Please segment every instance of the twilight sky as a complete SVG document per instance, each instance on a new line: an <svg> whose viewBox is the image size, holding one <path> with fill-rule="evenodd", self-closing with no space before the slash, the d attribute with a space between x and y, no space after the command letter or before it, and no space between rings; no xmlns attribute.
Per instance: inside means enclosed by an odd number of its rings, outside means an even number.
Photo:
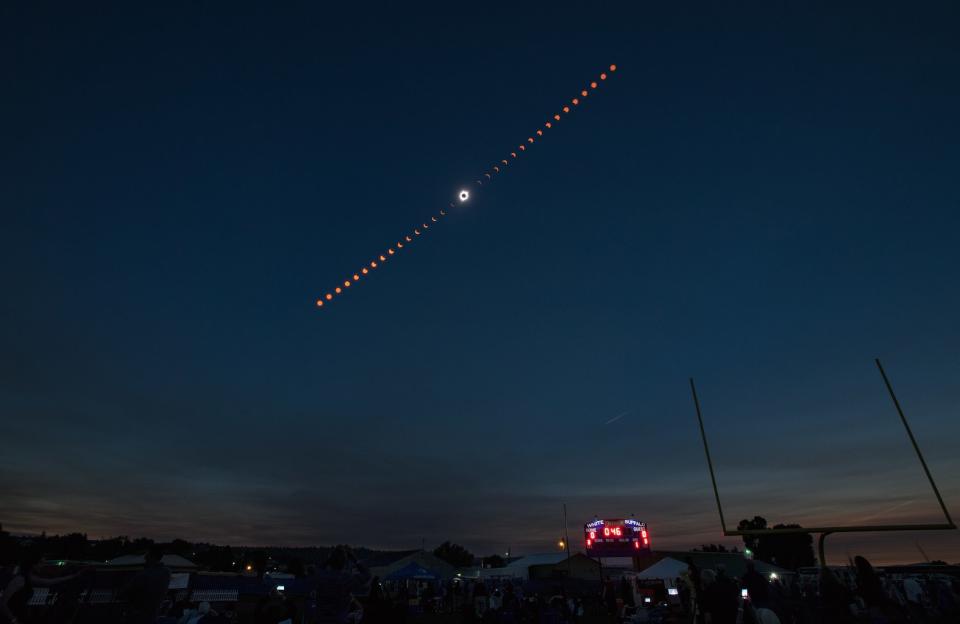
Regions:
<svg viewBox="0 0 960 624"><path fill-rule="evenodd" d="M762 3L733 12L728 7L593 9L477 3L443 11L409 8L334 14L317 2L287 9L193 2L155 8L0 7L0 399L0 520L6 530L186 538L236 544L358 544L401 549L453 539L478 552L550 550L559 533L561 502L569 506L571 537L592 515L645 518L657 547L685 548L722 540L686 380L697 379L728 517L804 523L939 522L938 509L871 359L881 357L950 508L960 517L960 80L960 8L949 2L910 6ZM518 164L401 258L320 312L315 298L436 209L536 128L611 62L619 72ZM960 533L830 537L832 558L863 553L879 562L920 560L917 540L931 556L960 561Z"/></svg>

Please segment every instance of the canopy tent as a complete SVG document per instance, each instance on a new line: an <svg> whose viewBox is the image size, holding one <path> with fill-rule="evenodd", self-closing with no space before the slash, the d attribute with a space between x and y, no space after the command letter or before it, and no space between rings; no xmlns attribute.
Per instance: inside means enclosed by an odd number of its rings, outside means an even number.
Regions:
<svg viewBox="0 0 960 624"><path fill-rule="evenodd" d="M422 580L435 581L440 579L436 574L414 562L412 562L394 571L386 576L384 580L394 581L409 580Z"/></svg>
<svg viewBox="0 0 960 624"><path fill-rule="evenodd" d="M662 559L649 567L638 573L636 578L645 579L662 579L667 587L673 587L675 579L681 576L688 568L688 564L668 557Z"/></svg>
<svg viewBox="0 0 960 624"><path fill-rule="evenodd" d="M722 569L731 577L740 578L745 574L748 564L752 563L756 571L764 577L774 578L792 574L793 572L763 561L750 561L737 554L719 553L703 553L691 552L687 556L694 560L701 570L712 569L716 571ZM663 579L667 587L672 587L676 578L681 577L688 569L688 563L673 557L665 557L636 574L637 578L646 579Z"/></svg>
<svg viewBox="0 0 960 624"><path fill-rule="evenodd" d="M385 580L391 578L391 575L408 566L412 563L425 569L439 580L449 580L456 577L456 569L452 565L429 552L430 551L402 551L390 553L381 553L362 562L368 569L370 574Z"/></svg>

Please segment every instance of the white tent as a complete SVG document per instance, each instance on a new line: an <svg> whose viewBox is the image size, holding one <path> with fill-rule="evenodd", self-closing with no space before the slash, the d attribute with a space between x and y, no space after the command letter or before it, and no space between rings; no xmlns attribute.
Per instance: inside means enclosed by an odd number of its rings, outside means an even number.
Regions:
<svg viewBox="0 0 960 624"><path fill-rule="evenodd" d="M480 578L512 578L528 580L530 567L540 565L554 565L566 560L567 556L564 552L557 552L555 553L546 553L527 555L519 558L511 562L504 567L500 568L489 568L481 569L479 573Z"/></svg>
<svg viewBox="0 0 960 624"><path fill-rule="evenodd" d="M636 578L647 579L662 579L667 587L673 587L675 579L682 576L688 569L688 563L672 557L665 557L640 572L636 573ZM717 570L722 565L726 566L727 573L736 577L742 576L748 562L740 557L732 555L709 553L712 557L721 556L727 560L720 564L715 565ZM778 577L794 574L790 571L762 561L753 561L754 569L761 575L772 579ZM694 557L700 553L693 553Z"/></svg>
<svg viewBox="0 0 960 624"><path fill-rule="evenodd" d="M675 579L682 576L688 569L688 564L672 558L667 557L660 560L651 566L636 574L636 578L643 579L662 579L666 587L673 587Z"/></svg>

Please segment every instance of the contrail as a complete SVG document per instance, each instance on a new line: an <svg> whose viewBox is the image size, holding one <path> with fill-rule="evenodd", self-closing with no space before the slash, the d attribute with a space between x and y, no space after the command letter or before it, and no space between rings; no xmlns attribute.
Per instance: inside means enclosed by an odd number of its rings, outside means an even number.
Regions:
<svg viewBox="0 0 960 624"><path fill-rule="evenodd" d="M614 417L607 421L606 422L605 424L608 425L619 420L625 416L631 413L632 412L628 410Z"/></svg>
<svg viewBox="0 0 960 624"><path fill-rule="evenodd" d="M872 520L881 517L885 516L890 513L898 509L905 507L914 503L915 502L914 498L895 505L880 512L861 518L860 521Z"/></svg>

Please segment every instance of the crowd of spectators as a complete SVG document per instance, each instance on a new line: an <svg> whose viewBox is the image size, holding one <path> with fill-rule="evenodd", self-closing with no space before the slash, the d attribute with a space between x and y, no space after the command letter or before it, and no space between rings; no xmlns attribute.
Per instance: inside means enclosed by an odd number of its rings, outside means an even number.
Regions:
<svg viewBox="0 0 960 624"><path fill-rule="evenodd" d="M825 567L816 576L792 575L764 577L749 564L747 571L740 579L729 576L723 568L701 570L692 561L688 561L688 570L677 582L684 621L694 624L849 624L864 622L875 624L943 624L960 622L960 581L953 576L932 574L880 574L865 558L857 556L847 574Z"/></svg>
<svg viewBox="0 0 960 624"><path fill-rule="evenodd" d="M741 577L731 575L722 565L702 570L689 558L686 572L674 582L677 596L649 594L626 575L596 583L590 591L555 581L540 584L505 578L436 580L372 578L348 549L335 550L326 565L310 578L312 591L294 600L277 588L239 609L239 603L177 602L170 587L171 573L162 563L162 553L157 548L146 554L145 564L116 591L117 607L110 615L91 621L79 606L81 590L89 594L93 569L86 568L58 576L40 567L37 555L27 553L16 565L5 568L0 583L0 624L34 624L98 622L132 624L382 624L424 620L498 624L575 624L607 617L606 621L624 623L745 624L960 624L960 579L941 572L905 570L878 571L863 557L854 558L849 567L785 574L760 574L750 561ZM56 599L40 610L29 607L35 587L56 592Z"/></svg>
<svg viewBox="0 0 960 624"><path fill-rule="evenodd" d="M374 578L369 597L366 602L363 622L381 623L406 621L422 615L446 614L457 617L460 621L505 624L536 623L556 624L580 622L584 614L584 597L570 595L561 587L554 587L545 592L527 592L520 581L512 579L457 579L445 582L424 581L416 582L383 582Z"/></svg>

